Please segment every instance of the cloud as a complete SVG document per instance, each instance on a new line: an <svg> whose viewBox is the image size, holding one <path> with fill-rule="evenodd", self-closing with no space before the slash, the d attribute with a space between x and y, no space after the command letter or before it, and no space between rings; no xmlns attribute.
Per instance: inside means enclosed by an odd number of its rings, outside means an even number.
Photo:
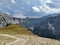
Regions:
<svg viewBox="0 0 60 45"><path fill-rule="evenodd" d="M59 13L60 12L60 8L56 9L58 8L50 8L49 6L45 5L44 6L40 6L40 10L41 10L47 14Z"/></svg>
<svg viewBox="0 0 60 45"><path fill-rule="evenodd" d="M28 17L23 15L23 14L15 14L17 15L13 15L13 17L21 18L25 18Z"/></svg>
<svg viewBox="0 0 60 45"><path fill-rule="evenodd" d="M47 5L47 3L50 4L57 5L55 6L60 7L56 4L60 4L51 0L41 0L40 2L42 5L36 7L40 7L39 10L41 10L40 13L41 11L46 13L47 14L58 13L60 12L60 8L55 8L57 7L52 8Z"/></svg>
<svg viewBox="0 0 60 45"><path fill-rule="evenodd" d="M15 0L11 0L12 3L15 4Z"/></svg>
<svg viewBox="0 0 60 45"><path fill-rule="evenodd" d="M32 9L37 12L41 12L40 11L39 7L35 6L33 6Z"/></svg>
<svg viewBox="0 0 60 45"><path fill-rule="evenodd" d="M53 3L52 0L40 0L40 3L43 5L47 3Z"/></svg>
<svg viewBox="0 0 60 45"><path fill-rule="evenodd" d="M7 0L6 2L5 0L0 0L0 13L2 11L2 12L7 12L17 17L26 17L26 16L31 16L31 17L37 16L38 18L39 16L43 16L43 15L51 14L51 13L59 13L60 12L60 5L59 4L60 4L60 0ZM20 13L20 14L15 15L16 13ZM50 7L49 5L51 5ZM6 7L6 6L8 6ZM14 5L15 4L15 5ZM21 13L20 12L21 12ZM22 12L23 12L23 13ZM22 13L22 14L21 14ZM20 16L19 16L20 15Z"/></svg>
<svg viewBox="0 0 60 45"><path fill-rule="evenodd" d="M48 0L44 3L53 3L52 0Z"/></svg>

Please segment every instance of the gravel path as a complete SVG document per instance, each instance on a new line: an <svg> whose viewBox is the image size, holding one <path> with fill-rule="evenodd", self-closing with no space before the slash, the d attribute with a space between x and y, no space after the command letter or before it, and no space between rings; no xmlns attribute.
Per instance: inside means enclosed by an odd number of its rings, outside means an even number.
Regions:
<svg viewBox="0 0 60 45"><path fill-rule="evenodd" d="M12 42L5 44L6 45L60 45L60 41L51 39L45 38L40 37L31 35L14 35L16 36L5 34L0 34L0 36L9 36L7 37L17 39Z"/></svg>

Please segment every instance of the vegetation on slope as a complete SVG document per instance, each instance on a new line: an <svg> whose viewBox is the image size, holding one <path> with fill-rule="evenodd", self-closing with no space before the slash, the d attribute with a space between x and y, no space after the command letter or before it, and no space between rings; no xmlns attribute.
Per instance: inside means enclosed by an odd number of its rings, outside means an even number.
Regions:
<svg viewBox="0 0 60 45"><path fill-rule="evenodd" d="M20 26L16 24L14 25L10 25L6 27L2 28L0 28L0 33L5 34L11 34L15 35L16 34L26 35L30 35L33 34L29 31L28 30L28 29Z"/></svg>

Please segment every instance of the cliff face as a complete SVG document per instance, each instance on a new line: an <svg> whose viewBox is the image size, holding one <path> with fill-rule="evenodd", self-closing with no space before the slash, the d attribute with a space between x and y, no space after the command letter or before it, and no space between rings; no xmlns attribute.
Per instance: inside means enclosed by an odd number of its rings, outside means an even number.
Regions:
<svg viewBox="0 0 60 45"><path fill-rule="evenodd" d="M13 17L9 15L4 13L0 13L0 27L4 27L8 25L9 24L19 24L19 21Z"/></svg>
<svg viewBox="0 0 60 45"><path fill-rule="evenodd" d="M51 38L58 38L56 39L60 38L60 14L56 14L56 16L50 16L46 18L43 18L45 19L40 22L42 23L37 24L39 25L35 27L33 31L33 33L34 33L40 36ZM53 14L52 13L52 15L53 15Z"/></svg>

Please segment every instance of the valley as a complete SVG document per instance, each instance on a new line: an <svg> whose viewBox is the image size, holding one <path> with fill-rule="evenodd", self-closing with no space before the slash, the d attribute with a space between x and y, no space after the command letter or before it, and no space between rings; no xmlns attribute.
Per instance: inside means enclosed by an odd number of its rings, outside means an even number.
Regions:
<svg viewBox="0 0 60 45"><path fill-rule="evenodd" d="M21 19L18 18L15 18L9 15L9 16L6 14L5 13L2 13L0 14L0 45L60 45L60 40L57 40L55 39L54 38L52 39L52 37L46 38L47 36L46 36L49 31L49 34L47 35L52 36L52 35L49 35L53 33L50 33L51 30L50 31L47 29L47 30L45 30L46 27L48 28L47 24L51 25L49 23L46 23L46 22L48 22L48 20L54 19L54 18L58 19L57 17L60 17L59 15L55 17L48 16L47 18L45 17L45 18L28 18L28 19L23 19L21 23ZM44 28L44 30L41 30L42 28ZM42 23L45 24L45 25L42 25ZM58 22L60 21L58 20ZM54 23L52 22L52 24ZM48 32L46 33L46 31ZM43 26L43 27L40 27ZM52 29L52 27L51 28ZM57 20L56 21L57 21ZM45 23L44 22L45 22ZM56 24L56 23L55 23ZM45 25L46 25L46 26ZM58 26L58 25L57 26ZM44 30L45 30L45 31ZM53 31L54 32L54 31ZM45 36L45 37L44 36Z"/></svg>

